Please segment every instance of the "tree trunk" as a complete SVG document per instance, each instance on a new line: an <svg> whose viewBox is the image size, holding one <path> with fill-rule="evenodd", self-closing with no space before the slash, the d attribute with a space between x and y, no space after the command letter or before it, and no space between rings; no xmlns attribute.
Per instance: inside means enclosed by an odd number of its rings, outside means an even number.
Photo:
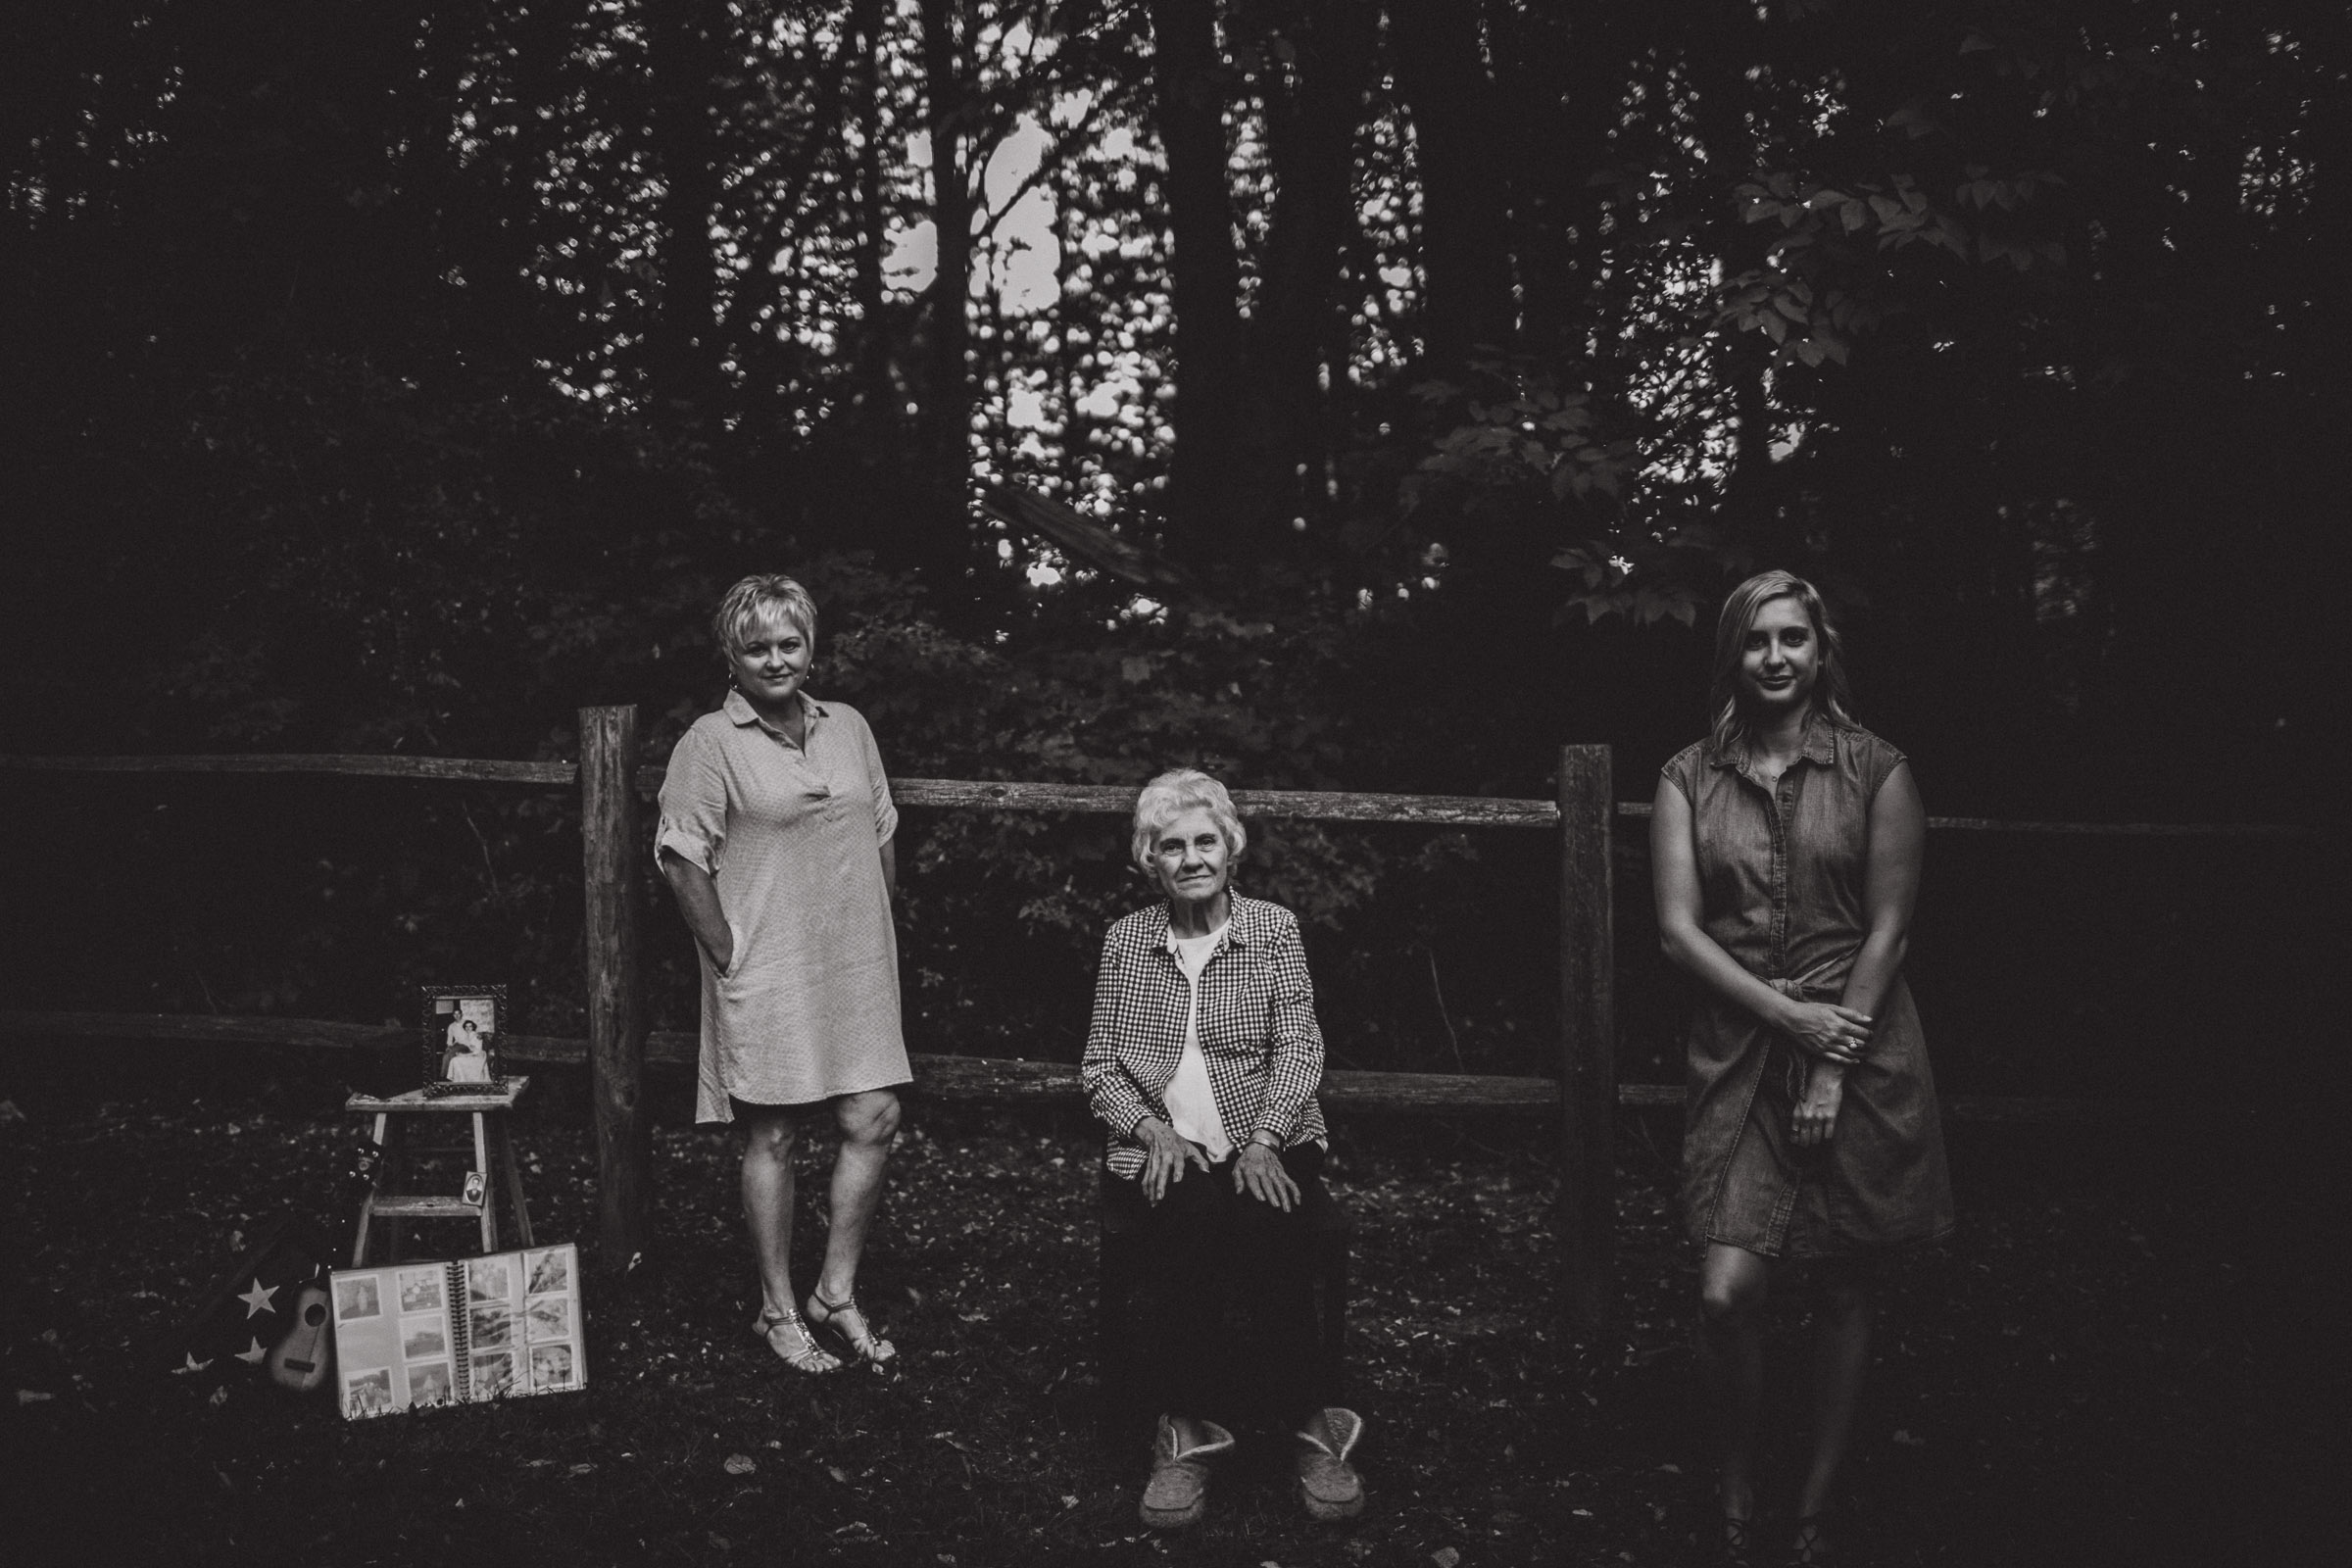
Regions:
<svg viewBox="0 0 2352 1568"><path fill-rule="evenodd" d="M1701 241L1716 253L1726 278L1761 268L1771 235L1767 225L1745 223L1740 213L1734 186L1755 167L1760 152L1748 127L1747 112L1756 91L1747 74L1763 56L1763 38L1744 0L1718 0L1715 14L1688 30L1687 68L1693 86L1692 110L1705 164L1698 185ZM1772 344L1758 332L1732 333L1715 367L1730 388L1735 445L1723 498L1723 514L1758 546L1767 564L1803 570L1802 528L1779 516L1776 476L1770 455L1774 420L1767 381Z"/></svg>
<svg viewBox="0 0 2352 1568"><path fill-rule="evenodd" d="M1269 82L1266 98L1267 143L1276 188L1250 338L1241 431L1247 490L1235 500L1235 524L1245 530L1250 551L1261 552L1311 503L1299 480L1321 469L1318 367L1325 318L1332 309L1347 239L1354 216L1353 154L1374 59L1378 13L1354 0L1308 0L1283 34L1293 53L1287 92Z"/></svg>
<svg viewBox="0 0 2352 1568"><path fill-rule="evenodd" d="M1413 126L1416 169L1422 201L1422 263L1427 281L1423 317L1424 354L1435 369L1457 368L1479 345L1499 346L1510 341L1514 316L1501 161L1496 156L1495 87L1482 53L1478 9L1460 0L1390 0L1391 58Z"/></svg>
<svg viewBox="0 0 2352 1568"><path fill-rule="evenodd" d="M966 144L970 85L964 49L972 29L965 0L919 0L932 176L932 215L936 237L936 272L926 297L924 319L925 393L922 402L920 442L924 471L918 488L928 497L904 543L906 562L924 572L930 587L948 599L962 599L969 561L966 493L969 487L969 437L972 398L968 357L974 205Z"/></svg>
<svg viewBox="0 0 2352 1568"><path fill-rule="evenodd" d="M1175 323L1175 440L1169 501L1176 553L1199 570L1213 565L1237 542L1228 487L1236 468L1237 399L1243 381L1239 261L1234 240L1226 156L1225 90L1220 80L1214 0L1150 0L1156 59L1154 122L1166 162L1164 181L1171 244L1170 272Z"/></svg>
<svg viewBox="0 0 2352 1568"><path fill-rule="evenodd" d="M880 0L855 0L851 12L857 77L855 103L860 141L856 168L856 231L853 256L853 297L858 309L854 377L855 395L870 404L887 385L887 336L884 323L883 244L888 220L883 206L881 172ZM884 411L868 406L868 416L879 416Z"/></svg>
<svg viewBox="0 0 2352 1568"><path fill-rule="evenodd" d="M1520 342L1533 353L1562 361L1584 361L1596 325L1591 297L1611 241L1601 231L1611 191L1592 178L1618 155L1609 138L1622 117L1622 99L1655 24L1651 18L1601 5L1527 10L1496 4L1488 10L1501 108L1494 118L1510 129L1497 137L1495 155L1506 169L1516 270Z"/></svg>
<svg viewBox="0 0 2352 1568"><path fill-rule="evenodd" d="M716 262L709 232L720 191L721 164L713 105L729 24L728 12L712 0L672 0L646 10L652 89L651 138L663 188L657 210L660 299L649 325L647 366L652 397L660 414L689 422L717 414L721 389L716 342Z"/></svg>

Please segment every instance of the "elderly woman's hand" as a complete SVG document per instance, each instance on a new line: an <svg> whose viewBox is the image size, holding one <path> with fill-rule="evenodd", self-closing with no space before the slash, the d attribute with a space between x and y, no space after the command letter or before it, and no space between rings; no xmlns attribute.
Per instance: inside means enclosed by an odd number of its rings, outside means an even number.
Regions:
<svg viewBox="0 0 2352 1568"><path fill-rule="evenodd" d="M1290 1175L1276 1151L1266 1144L1253 1141L1244 1147L1236 1160L1234 1173L1236 1192L1259 1199L1285 1212L1291 1211L1299 1200L1299 1189Z"/></svg>
<svg viewBox="0 0 2352 1568"><path fill-rule="evenodd" d="M1188 1160L1206 1172L1211 1168L1200 1150L1178 1134L1169 1124L1156 1117L1148 1117L1136 1128L1136 1136L1145 1144L1147 1162L1141 1178L1146 1199L1154 1205L1163 1198L1171 1181L1181 1180Z"/></svg>

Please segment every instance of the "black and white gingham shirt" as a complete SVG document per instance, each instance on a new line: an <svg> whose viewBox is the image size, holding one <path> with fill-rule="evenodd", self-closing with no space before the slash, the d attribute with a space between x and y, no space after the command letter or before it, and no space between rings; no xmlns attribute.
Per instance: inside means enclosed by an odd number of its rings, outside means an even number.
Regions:
<svg viewBox="0 0 2352 1568"><path fill-rule="evenodd" d="M1314 1096L1322 1074L1324 1050L1296 915L1281 906L1234 894L1225 935L1199 977L1199 1037L1215 1102L1228 1135L1238 1147L1263 1129L1280 1137L1283 1147L1327 1142L1325 1125ZM1170 910L1164 902L1114 921L1104 940L1082 1073L1091 1110L1112 1130L1105 1162L1111 1173L1131 1180L1145 1168L1145 1152L1134 1131L1150 1115L1169 1120L1162 1096L1181 1058L1192 991L1168 943Z"/></svg>

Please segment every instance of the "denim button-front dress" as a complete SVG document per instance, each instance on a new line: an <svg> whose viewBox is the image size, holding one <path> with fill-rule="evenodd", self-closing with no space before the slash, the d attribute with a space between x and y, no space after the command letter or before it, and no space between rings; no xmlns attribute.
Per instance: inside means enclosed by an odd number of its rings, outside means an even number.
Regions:
<svg viewBox="0 0 2352 1568"><path fill-rule="evenodd" d="M1687 1225L1694 1241L1727 1243L1769 1256L1838 1256L1941 1236L1953 1225L1953 1206L1935 1085L1912 994L1898 972L1877 1007L1867 1054L1846 1075L1841 1106L1830 1141L1807 1151L1794 1145L1789 1121L1803 1083L1804 1059L1794 1044L1735 1003L1704 993L1687 1037L1686 1125L1682 1199ZM1772 786L1754 776L1744 747L1718 758L1703 741L1675 756L1662 772L1692 806L1704 931L1738 962L1786 996L1838 1003L1867 934L1864 902L1871 802L1904 757L1880 737L1816 715L1801 754Z"/></svg>

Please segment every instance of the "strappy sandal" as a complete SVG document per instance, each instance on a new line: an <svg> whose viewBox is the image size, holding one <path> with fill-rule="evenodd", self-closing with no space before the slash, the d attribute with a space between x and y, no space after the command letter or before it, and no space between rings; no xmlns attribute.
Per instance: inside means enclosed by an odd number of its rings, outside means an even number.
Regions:
<svg viewBox="0 0 2352 1568"><path fill-rule="evenodd" d="M1829 1530L1830 1517L1824 1513L1796 1518L1788 1563L1791 1565L1835 1565L1839 1559L1834 1540Z"/></svg>
<svg viewBox="0 0 2352 1568"><path fill-rule="evenodd" d="M817 1376L839 1370L843 1361L818 1344L809 1327L798 1311L788 1306L773 1313L762 1308L753 1326L753 1330L786 1365L803 1374ZM799 1349L787 1349L778 1344L775 1335L788 1327L799 1336L801 1344Z"/></svg>
<svg viewBox="0 0 2352 1568"><path fill-rule="evenodd" d="M817 1292L811 1291L805 1307L806 1315L817 1328L834 1336L849 1352L845 1359L858 1361L876 1369L888 1368L898 1354L892 1342L874 1335L853 1294L838 1301L828 1301Z"/></svg>

